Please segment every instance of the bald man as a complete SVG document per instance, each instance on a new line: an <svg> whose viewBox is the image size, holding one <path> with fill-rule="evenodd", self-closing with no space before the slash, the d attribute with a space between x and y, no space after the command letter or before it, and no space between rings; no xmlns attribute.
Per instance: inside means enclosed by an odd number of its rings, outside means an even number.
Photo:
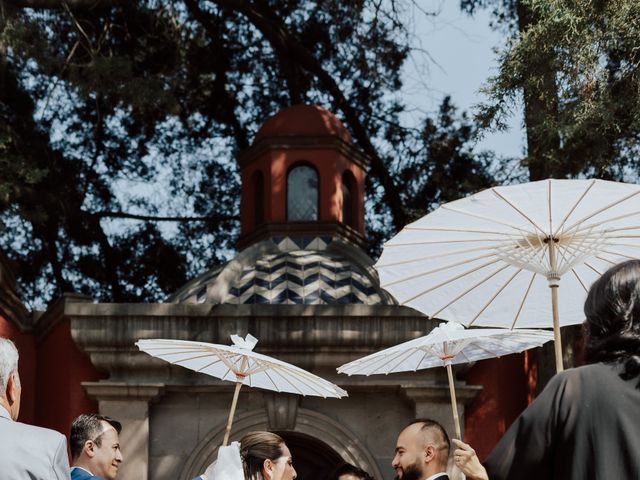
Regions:
<svg viewBox="0 0 640 480"><path fill-rule="evenodd" d="M450 447L449 437L443 427L436 421L429 419L417 419L410 423L399 435L396 446L392 466L396 473L395 480L448 480L449 477L446 472Z"/></svg>

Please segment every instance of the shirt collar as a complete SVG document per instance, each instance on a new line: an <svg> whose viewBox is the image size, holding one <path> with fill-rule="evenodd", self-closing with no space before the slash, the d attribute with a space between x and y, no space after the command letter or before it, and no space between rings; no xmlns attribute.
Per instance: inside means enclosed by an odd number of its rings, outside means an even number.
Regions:
<svg viewBox="0 0 640 480"><path fill-rule="evenodd" d="M426 480L432 480L439 477L443 475L447 475L447 473L443 471L444 472L439 472L425 479Z"/></svg>
<svg viewBox="0 0 640 480"><path fill-rule="evenodd" d="M0 406L0 417L4 417L12 421L13 421L10 414L8 410L1 405Z"/></svg>
<svg viewBox="0 0 640 480"><path fill-rule="evenodd" d="M82 470L86 472L90 475L93 476L92 472L82 467L76 466L72 466L70 470L70 471L74 471L72 470L77 469Z"/></svg>

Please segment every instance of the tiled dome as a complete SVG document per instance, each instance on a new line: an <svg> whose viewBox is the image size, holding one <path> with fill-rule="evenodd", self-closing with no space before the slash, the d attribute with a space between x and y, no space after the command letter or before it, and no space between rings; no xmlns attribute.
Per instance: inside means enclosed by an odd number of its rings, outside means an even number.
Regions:
<svg viewBox="0 0 640 480"><path fill-rule="evenodd" d="M329 237L276 237L251 246L244 250L233 260L204 274L191 282L170 297L167 301L175 303L201 303L206 302L230 304L362 304L373 305L394 303L391 297L380 288L378 279L370 258L357 248Z"/></svg>

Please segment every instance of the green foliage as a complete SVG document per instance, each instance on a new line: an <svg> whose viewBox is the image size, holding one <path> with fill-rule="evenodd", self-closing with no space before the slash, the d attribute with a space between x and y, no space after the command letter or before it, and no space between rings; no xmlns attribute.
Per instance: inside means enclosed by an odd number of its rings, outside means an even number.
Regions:
<svg viewBox="0 0 640 480"><path fill-rule="evenodd" d="M425 130L404 129L399 119L405 108L399 100L402 67L410 50L410 31L405 27L411 2L270 0L256 1L206 0L103 2L98 5L89 0L72 11L64 1L54 8L15 9L0 19L0 126L0 163L8 169L0 183L0 216L5 224L0 245L18 266L17 274L27 303L40 306L66 290L81 291L103 301L158 301L200 272L232 256L238 231L239 179L235 157L248 146L260 125L280 108L297 103L319 103L339 115L351 131L357 144L373 159L369 180L369 217L373 251L412 216L446 200L488 184L487 158L476 159L472 152L474 129L446 102L436 120L425 120Z"/></svg>
<svg viewBox="0 0 640 480"><path fill-rule="evenodd" d="M525 95L525 108L532 109L532 103L544 114L525 119L531 152L531 138L549 142L544 159L546 174L558 177L586 176L631 181L636 181L639 164L638 145L640 129L640 3L634 0L591 1L585 0L523 0L519 2L461 2L468 11L493 4L494 14L501 11L504 24L510 25L512 36L505 49L501 52L499 74L491 79L486 90L490 97L479 118L487 126L499 126L514 105ZM557 138L557 148L553 147L553 138Z"/></svg>

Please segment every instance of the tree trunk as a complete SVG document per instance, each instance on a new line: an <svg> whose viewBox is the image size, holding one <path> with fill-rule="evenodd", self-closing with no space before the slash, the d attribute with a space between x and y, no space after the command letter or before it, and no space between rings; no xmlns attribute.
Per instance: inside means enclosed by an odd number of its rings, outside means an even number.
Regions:
<svg viewBox="0 0 640 480"><path fill-rule="evenodd" d="M527 85L523 88L524 116L527 139L527 155L526 160L529 172L529 180L534 181L552 177L558 169L553 167L560 161L561 144L559 132L549 126L557 125L558 111L558 97L555 76L553 52L541 57L539 66L540 72L544 72L543 81L534 87ZM518 14L518 27L521 34L535 24L536 19L530 8L519 1L517 10Z"/></svg>
<svg viewBox="0 0 640 480"><path fill-rule="evenodd" d="M558 95L555 75L553 50L539 57L537 73L543 72L543 80L534 86L526 83L523 89L524 111L524 116L527 138L527 152L526 161L528 168L530 181L534 181L549 178L558 178L562 161L561 142L560 133L555 127L558 123ZM556 372L554 346L551 342L539 349L538 360L538 375L536 391L540 392ZM576 338L576 327L564 327L561 332L563 345L563 359L565 368L570 368L574 366L574 345ZM530 8L522 2L518 2L518 27L521 34L534 25L537 20ZM558 294L562 295L562 286Z"/></svg>

